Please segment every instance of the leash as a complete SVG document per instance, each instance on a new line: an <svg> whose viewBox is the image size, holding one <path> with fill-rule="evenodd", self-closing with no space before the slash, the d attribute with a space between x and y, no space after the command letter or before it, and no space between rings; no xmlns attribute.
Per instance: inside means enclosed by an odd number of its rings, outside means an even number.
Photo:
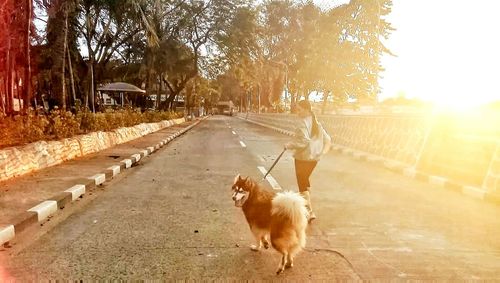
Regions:
<svg viewBox="0 0 500 283"><path fill-rule="evenodd" d="M333 249L323 248L304 248L305 251L313 253L316 252L327 252L336 254L343 258L349 265L355 274L358 275L359 278L363 278L361 276L356 270L353 264L340 252Z"/></svg>
<svg viewBox="0 0 500 283"><path fill-rule="evenodd" d="M264 176L261 181L265 180L267 176L275 166L278 162L287 149L285 147L283 150L272 165Z"/></svg>

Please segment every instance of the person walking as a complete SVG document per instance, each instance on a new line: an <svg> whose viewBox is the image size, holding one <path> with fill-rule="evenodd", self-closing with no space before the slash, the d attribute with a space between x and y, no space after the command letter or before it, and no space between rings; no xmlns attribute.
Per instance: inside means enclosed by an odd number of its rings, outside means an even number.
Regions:
<svg viewBox="0 0 500 283"><path fill-rule="evenodd" d="M331 138L318 121L308 100L302 100L297 103L296 108L299 119L295 132L295 136L293 140L285 144L285 149L294 151L293 158L294 156L295 170L299 191L306 201L306 206L309 213L308 220L310 222L316 218L311 205L310 192L311 185L309 179L318 162L323 155L329 151L331 144Z"/></svg>

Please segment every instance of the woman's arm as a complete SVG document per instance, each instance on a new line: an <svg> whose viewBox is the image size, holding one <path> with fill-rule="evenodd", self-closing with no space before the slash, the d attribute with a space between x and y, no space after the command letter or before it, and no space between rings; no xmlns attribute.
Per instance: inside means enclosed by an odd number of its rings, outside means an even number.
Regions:
<svg viewBox="0 0 500 283"><path fill-rule="evenodd" d="M305 148L308 144L310 140L307 127L305 122L303 121L302 120L295 130L295 134L293 140L285 144L285 148L288 149L294 150L301 149Z"/></svg>

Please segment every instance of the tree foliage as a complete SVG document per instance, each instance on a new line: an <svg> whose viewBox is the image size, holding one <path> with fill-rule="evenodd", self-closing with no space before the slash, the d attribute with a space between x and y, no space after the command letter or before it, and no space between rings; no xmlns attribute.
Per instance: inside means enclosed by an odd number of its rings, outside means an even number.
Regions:
<svg viewBox="0 0 500 283"><path fill-rule="evenodd" d="M156 95L156 108L171 109L177 96L189 96L193 103L187 103L188 107L200 105L214 105L218 99L231 100L245 108L250 101L260 101L263 107L279 107L285 89L293 105L297 99L314 91L323 93L325 103L329 101L341 102L352 96L365 101L373 100L379 92L378 79L383 69L380 65L380 54L391 52L382 44L382 39L387 38L393 29L385 18L391 12L392 0L352 0L347 4L325 11L309 0L265 0L256 5L250 0L7 0L0 3L0 28L8 34L0 39L0 111L9 114L14 111L14 98L23 100L25 107L39 105L43 102L66 109L72 109L81 104L93 110L99 101L95 89L101 84L113 81L125 81L146 89L148 94ZM44 33L38 34L32 22L38 12L49 15Z"/></svg>

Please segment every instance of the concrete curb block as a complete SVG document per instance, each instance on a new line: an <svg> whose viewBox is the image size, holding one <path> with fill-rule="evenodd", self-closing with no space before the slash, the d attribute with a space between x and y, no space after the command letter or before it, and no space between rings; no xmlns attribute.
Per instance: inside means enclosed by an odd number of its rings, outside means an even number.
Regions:
<svg viewBox="0 0 500 283"><path fill-rule="evenodd" d="M57 212L58 207L57 205L57 201L52 200L48 200L41 203L36 206L29 209L28 210L28 211L37 213L38 217L38 222L40 222Z"/></svg>
<svg viewBox="0 0 500 283"><path fill-rule="evenodd" d="M78 184L64 191L65 192L71 193L72 197L72 201L74 201L84 195L86 191L85 185Z"/></svg>
<svg viewBox="0 0 500 283"><path fill-rule="evenodd" d="M446 182L447 184L447 179L442 177L436 176L429 176L429 183L437 185L443 187L445 187Z"/></svg>
<svg viewBox="0 0 500 283"><path fill-rule="evenodd" d="M93 176L77 180L75 185L49 199L44 201L12 219L11 223L15 223L0 226L0 246L8 247L10 242L15 238L15 235L20 233L32 225L42 222L57 212L58 209L64 208L66 204L73 202L82 197L88 191L110 180L114 177L124 171L120 169L127 169L138 163L141 159L156 151L176 138L191 129L202 121L209 117L204 117L191 125L175 133L170 135L159 143L142 150L138 153L132 154L130 158L124 159L120 163L107 168L103 173L99 173Z"/></svg>
<svg viewBox="0 0 500 283"><path fill-rule="evenodd" d="M87 179L95 181L94 182L95 186L98 186L102 184L106 181L106 174L101 173L87 178Z"/></svg>
<svg viewBox="0 0 500 283"><path fill-rule="evenodd" d="M121 168L123 169L127 169L131 167L133 162L132 161L131 159L125 159L121 161L120 164Z"/></svg>
<svg viewBox="0 0 500 283"><path fill-rule="evenodd" d="M57 206L59 209L63 209L68 203L72 202L72 194L68 192L61 192L51 198L49 199L52 201L56 201L57 205Z"/></svg>
<svg viewBox="0 0 500 283"><path fill-rule="evenodd" d="M109 180L113 178L119 174L120 174L121 170L121 166L119 165L114 165L112 166L107 168L105 172L106 180Z"/></svg>
<svg viewBox="0 0 500 283"><path fill-rule="evenodd" d="M9 225L0 230L0 243L4 243L8 242L14 238L15 234L15 232L14 225Z"/></svg>
<svg viewBox="0 0 500 283"><path fill-rule="evenodd" d="M491 202L496 204L500 204L500 198L495 196L480 188L464 185L444 177L440 176L433 176L417 170L405 164L379 156L345 147L340 145L332 145L332 151L350 156L357 160L370 162L389 170L405 176L414 179L438 186L461 193L465 196L477 199ZM294 136L294 133L255 121L249 120L243 117L238 117L239 119L274 130L283 134L291 136Z"/></svg>
<svg viewBox="0 0 500 283"><path fill-rule="evenodd" d="M139 154L134 154L130 156L132 158L130 158L132 162L132 165L134 165L141 159L141 155Z"/></svg>

